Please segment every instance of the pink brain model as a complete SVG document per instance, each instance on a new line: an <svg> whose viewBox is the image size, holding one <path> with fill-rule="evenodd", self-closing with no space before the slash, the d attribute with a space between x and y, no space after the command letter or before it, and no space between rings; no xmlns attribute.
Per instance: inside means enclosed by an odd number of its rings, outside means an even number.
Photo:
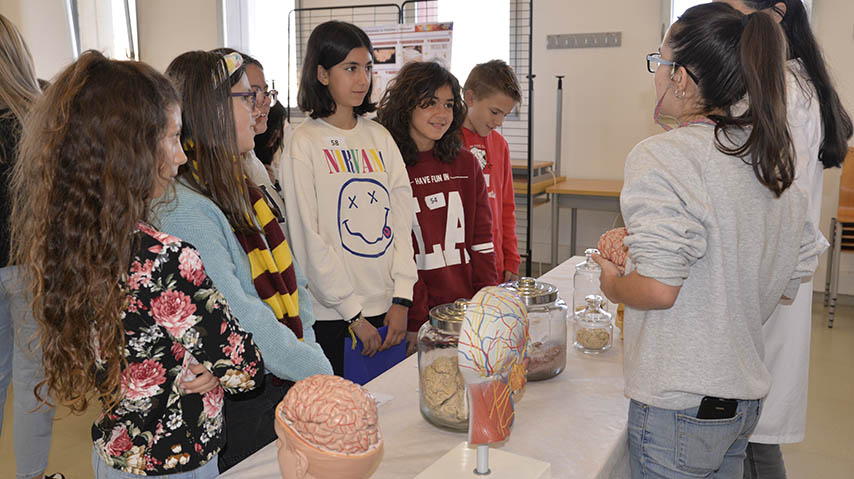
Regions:
<svg viewBox="0 0 854 479"><path fill-rule="evenodd" d="M298 381L288 392L283 400L282 411L283 420L307 442L321 449L342 454L360 454L375 448L381 439L378 427L378 416L375 400L368 392L352 382L337 376L317 375Z"/></svg>
<svg viewBox="0 0 854 479"><path fill-rule="evenodd" d="M599 241L597 247L602 257L611 261L617 265L621 272L623 272L627 261L627 249L623 243L623 238L628 235L625 227L613 229L608 231L601 236Z"/></svg>

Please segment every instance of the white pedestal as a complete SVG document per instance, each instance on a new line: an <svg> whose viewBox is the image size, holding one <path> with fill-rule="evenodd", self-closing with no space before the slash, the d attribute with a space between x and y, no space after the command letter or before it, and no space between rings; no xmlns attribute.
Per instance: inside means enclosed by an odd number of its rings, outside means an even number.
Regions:
<svg viewBox="0 0 854 479"><path fill-rule="evenodd" d="M475 474L474 470L477 464L477 450L476 446L469 447L467 442L462 442L418 475L414 479L446 479L450 478L469 479L550 479L550 464L548 463L496 449L490 448L489 453L489 462L490 474L486 475Z"/></svg>

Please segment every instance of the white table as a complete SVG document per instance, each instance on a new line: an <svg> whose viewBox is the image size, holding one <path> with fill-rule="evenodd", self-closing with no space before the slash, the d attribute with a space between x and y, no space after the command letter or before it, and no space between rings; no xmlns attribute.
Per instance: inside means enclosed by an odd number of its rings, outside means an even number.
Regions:
<svg viewBox="0 0 854 479"><path fill-rule="evenodd" d="M629 478L629 472L626 428L628 401L623 395L624 383L622 373L622 345L618 338L612 350L597 356L586 355L575 350L569 341L566 369L558 376L547 381L529 382L520 401L516 402L516 417L510 438L499 447L504 450L551 463L551 475L553 479ZM440 430L423 419L419 411L417 357L413 355L366 385L371 392L380 395L393 395L394 399L379 406L380 428L385 442L383 460L373 478L378 479L412 478L467 438L465 434ZM246 479L279 477L275 442L243 461L220 477ZM584 259L574 256L539 279L558 287L564 300L571 304L573 267Z"/></svg>

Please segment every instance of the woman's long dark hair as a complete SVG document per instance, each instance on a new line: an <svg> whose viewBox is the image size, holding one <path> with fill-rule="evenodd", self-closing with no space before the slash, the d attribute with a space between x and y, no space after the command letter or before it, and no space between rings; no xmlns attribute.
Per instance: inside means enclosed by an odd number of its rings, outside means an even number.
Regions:
<svg viewBox="0 0 854 479"><path fill-rule="evenodd" d="M461 129L467 110L460 93L460 86L455 76L437 62L412 62L405 65L389 85L380 102L377 120L388 129L397 144L406 165L411 166L417 163L418 149L410 134L412 114L416 107L427 107L438 89L446 85L453 91L453 119L446 133L435 143L434 154L441 161L447 163L453 162L462 146Z"/></svg>
<svg viewBox="0 0 854 479"><path fill-rule="evenodd" d="M671 27L668 41L674 52L673 61L688 68L697 76L703 113L716 123L715 133L719 151L748 160L758 180L778 196L793 183L795 175L794 151L787 126L785 65L786 53L785 39L779 25L769 16L762 12L745 15L723 2L698 5L687 10ZM742 144L734 146L729 134L734 130L745 130L749 136ZM742 115L734 116L731 109L746 96L748 97L748 108Z"/></svg>
<svg viewBox="0 0 854 479"><path fill-rule="evenodd" d="M176 84L183 98L182 111L183 124L181 137L188 161L179 168L180 181L201 194L211 199L223 211L233 229L239 233L251 233L259 231L251 220L253 216L251 202L243 179L245 175L237 145L237 137L230 89L244 76L245 64L230 75L222 53L193 51L182 54L174 59L165 72Z"/></svg>
<svg viewBox="0 0 854 479"><path fill-rule="evenodd" d="M45 378L35 389L42 403L48 401L39 389L46 383L50 398L81 414L94 391L108 410L120 400L121 372L125 364L125 332L121 317L127 293L119 288L120 277L128 272L133 249L132 241L137 223L147 219L157 173L165 155L160 146L168 125L168 110L181 104L176 89L166 77L144 63L109 60L97 51L87 51L61 72L27 116L13 177L12 256L27 277L34 317L38 324Z"/></svg>
<svg viewBox="0 0 854 479"><path fill-rule="evenodd" d="M841 166L847 152L847 142L854 132L851 119L841 102L826 67L822 52L811 29L807 12L802 0L743 0L748 7L758 10L772 9L782 16L781 25L787 38L789 50L789 58L800 60L816 92L820 107L823 132L823 138L819 153L819 159L826 168ZM782 1L786 6L785 13L775 6Z"/></svg>

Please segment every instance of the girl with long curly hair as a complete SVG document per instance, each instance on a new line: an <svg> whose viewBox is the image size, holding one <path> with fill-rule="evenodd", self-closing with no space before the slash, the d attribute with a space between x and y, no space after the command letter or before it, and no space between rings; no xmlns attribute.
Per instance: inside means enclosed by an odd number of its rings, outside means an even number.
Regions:
<svg viewBox="0 0 854 479"><path fill-rule="evenodd" d="M213 477L218 474L216 457L223 444L223 395L254 389L262 381L263 362L249 334L241 330L224 299L211 282L194 247L149 225L149 203L165 193L185 158L180 145L181 120L179 95L168 79L143 63L110 61L98 52L87 52L63 71L28 115L13 178L12 255L23 270L33 296L33 313L39 325L47 392L52 399L78 413L84 411L94 392L104 409L92 428L94 469L96 478L152 476L187 477Z"/></svg>
<svg viewBox="0 0 854 479"><path fill-rule="evenodd" d="M163 231L191 241L198 249L211 277L230 305L244 328L254 334L267 368L263 386L257 391L228 398L224 407L228 440L219 458L221 473L276 439L272 418L276 407L293 382L317 374L330 374L332 370L313 334L314 313L305 280L291 256L290 249L271 205L257 186L247 177L241 157L254 147L254 124L258 114L256 93L251 90L242 56L238 52L194 51L181 54L171 62L166 71L181 93L183 105L181 140L189 161L179 169L174 200L157 211Z"/></svg>
<svg viewBox="0 0 854 479"><path fill-rule="evenodd" d="M414 199L416 203L412 234L418 277L414 290L414 300L408 316L408 329L412 337L427 319L430 308L461 298L471 298L481 287L498 284L492 233L492 219L483 172L474 156L462 146L461 128L466 116L466 106L462 99L458 80L440 64L432 62L413 62L405 65L388 87L380 103L377 120L392 133L406 164Z"/></svg>

